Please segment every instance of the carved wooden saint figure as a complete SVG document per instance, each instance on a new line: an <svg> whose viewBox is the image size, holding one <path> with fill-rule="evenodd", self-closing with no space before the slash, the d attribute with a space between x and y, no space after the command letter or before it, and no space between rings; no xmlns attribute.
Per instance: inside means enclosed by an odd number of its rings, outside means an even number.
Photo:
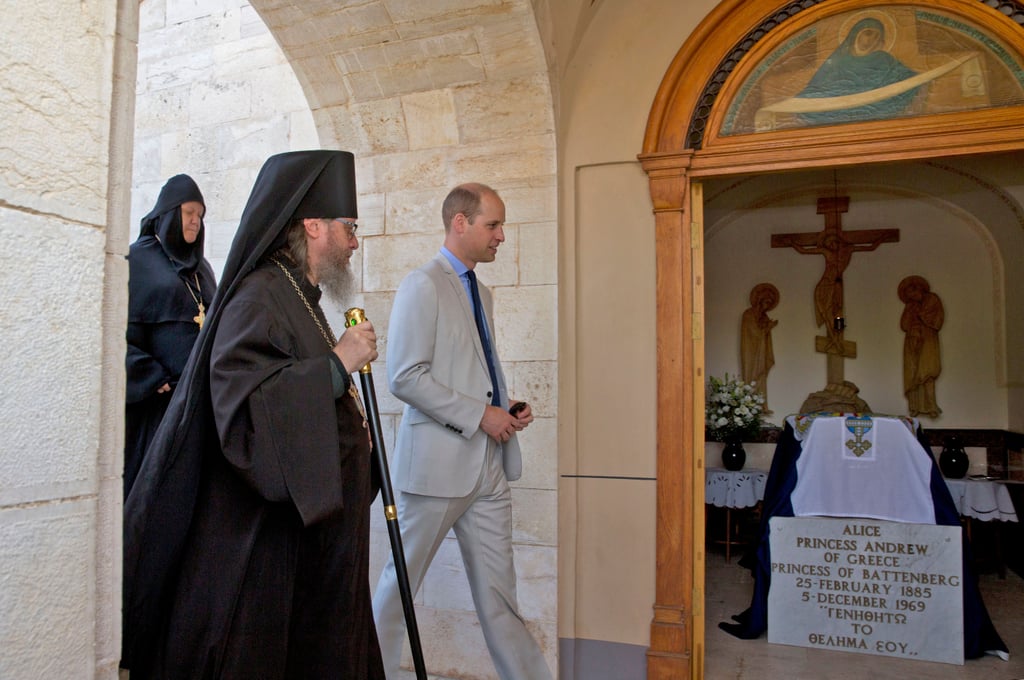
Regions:
<svg viewBox="0 0 1024 680"><path fill-rule="evenodd" d="M779 290L771 283L760 283L751 290L749 298L750 307L743 312L741 322L741 374L744 382L754 382L758 393L765 398L763 413L770 414L767 399L767 375L774 364L774 360L771 331L779 322L768 317L767 312L775 308L779 301Z"/></svg>
<svg viewBox="0 0 1024 680"><path fill-rule="evenodd" d="M930 284L921 276L908 276L901 281L898 287L898 296L905 305L900 324L905 336L903 359L904 391L907 399L909 416L925 415L934 419L942 413L936 401L935 382L941 372L940 348L938 334L944 322L944 310L940 298L930 291Z"/></svg>

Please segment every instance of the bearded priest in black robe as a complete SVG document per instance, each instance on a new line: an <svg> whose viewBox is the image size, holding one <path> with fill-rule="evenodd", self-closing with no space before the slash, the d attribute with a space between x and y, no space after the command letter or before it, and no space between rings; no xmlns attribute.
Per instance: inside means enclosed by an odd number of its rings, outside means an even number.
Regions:
<svg viewBox="0 0 1024 680"><path fill-rule="evenodd" d="M195 180L181 173L169 179L161 189L155 206L141 221L140 235L129 249L129 307L127 328L124 493L127 497L141 464L143 456L163 417L199 332L215 291L215 279L211 268L204 256L205 227L203 221L206 210L204 199Z"/></svg>
<svg viewBox="0 0 1024 680"><path fill-rule="evenodd" d="M303 151L271 156L260 172L245 209L206 323L125 507L124 621L122 666L131 669L131 680L223 678L335 678L383 680L384 674L372 616L368 577L370 506L380 485L372 472L369 432L350 375L377 357L375 333L369 321L350 328L337 341L320 306L321 286L332 296L352 287L348 262L356 247L356 199L353 156L341 151Z"/></svg>

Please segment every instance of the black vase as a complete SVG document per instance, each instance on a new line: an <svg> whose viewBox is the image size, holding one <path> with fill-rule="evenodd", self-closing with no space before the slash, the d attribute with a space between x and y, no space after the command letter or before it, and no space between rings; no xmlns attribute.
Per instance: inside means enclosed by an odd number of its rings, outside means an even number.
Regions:
<svg viewBox="0 0 1024 680"><path fill-rule="evenodd" d="M745 451L740 441L728 441L724 447L721 455L723 466L730 471L737 471L742 469L745 463L746 457Z"/></svg>
<svg viewBox="0 0 1024 680"><path fill-rule="evenodd" d="M968 470L969 466L969 460L968 455L962 445L960 438L955 435L951 435L947 440L939 458L939 466L943 475L948 478L959 479L964 477Z"/></svg>

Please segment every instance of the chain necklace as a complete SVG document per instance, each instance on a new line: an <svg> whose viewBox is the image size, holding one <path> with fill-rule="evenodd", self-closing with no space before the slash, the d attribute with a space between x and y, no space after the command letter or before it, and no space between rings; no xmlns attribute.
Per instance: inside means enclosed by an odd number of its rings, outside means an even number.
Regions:
<svg viewBox="0 0 1024 680"><path fill-rule="evenodd" d="M187 278L182 279L198 309L198 314L192 319L201 329L205 320L205 307L202 298L202 292L197 273L194 271L193 275L198 293L194 292Z"/></svg>
<svg viewBox="0 0 1024 680"><path fill-rule="evenodd" d="M285 275L300 298L328 345L332 352L337 342L329 325L325 328L309 301L286 266L275 255L270 258ZM353 381L349 385L348 393L352 398L363 420L364 430L368 427L365 410Z"/></svg>
<svg viewBox="0 0 1024 680"><path fill-rule="evenodd" d="M328 324L326 330L312 306L292 275L287 268L275 255L270 258L281 270L285 275L304 304L307 310L314 321L324 339L332 351L337 342L333 333Z"/></svg>

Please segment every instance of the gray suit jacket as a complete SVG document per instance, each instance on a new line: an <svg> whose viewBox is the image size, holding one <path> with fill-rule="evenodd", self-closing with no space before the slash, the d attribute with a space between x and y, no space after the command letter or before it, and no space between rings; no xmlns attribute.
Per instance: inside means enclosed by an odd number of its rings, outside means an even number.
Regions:
<svg viewBox="0 0 1024 680"><path fill-rule="evenodd" d="M469 495L480 477L489 437L478 427L493 389L468 296L459 278L444 255L440 254L405 278L397 291L390 319L386 359L390 391L406 404L397 436L392 467L395 488L411 493L451 498ZM520 478L522 461L516 436L501 446L504 470L509 481ZM494 339L491 292L480 283L479 290L491 335ZM508 407L506 381L494 348L497 374L504 407Z"/></svg>

